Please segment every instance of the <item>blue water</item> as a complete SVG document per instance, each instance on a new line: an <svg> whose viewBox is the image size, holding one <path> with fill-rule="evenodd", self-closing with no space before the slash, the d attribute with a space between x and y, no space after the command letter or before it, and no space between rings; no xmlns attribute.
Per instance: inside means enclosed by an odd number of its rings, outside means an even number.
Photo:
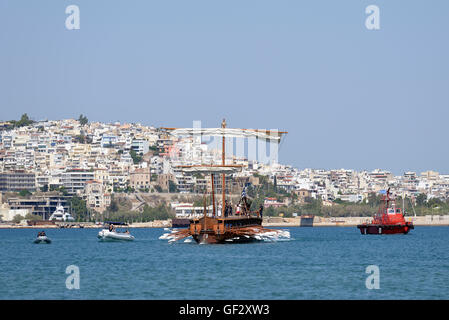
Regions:
<svg viewBox="0 0 449 320"><path fill-rule="evenodd" d="M23 229L0 229L0 299L342 299L449 299L449 227L417 227L407 235L392 235L386 236L360 235L356 228L289 228L293 239L289 241L242 244L208 245L198 245L194 242L170 244L157 238L165 232L161 229L131 229L131 233L137 238L135 242L99 242L96 236L99 229L47 229L47 235L53 240L52 244L32 244L33 239L39 230ZM365 270L368 265L378 265L380 272L380 289L367 290L365 282L368 275ZM66 289L66 268L69 264L78 266L80 273L80 289Z"/></svg>

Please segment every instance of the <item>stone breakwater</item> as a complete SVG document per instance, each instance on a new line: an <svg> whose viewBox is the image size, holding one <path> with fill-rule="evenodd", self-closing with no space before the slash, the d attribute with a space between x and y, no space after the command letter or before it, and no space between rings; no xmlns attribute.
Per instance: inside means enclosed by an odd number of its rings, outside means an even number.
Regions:
<svg viewBox="0 0 449 320"><path fill-rule="evenodd" d="M18 224L10 223L1 223L0 228L21 228L40 229L63 228L77 229L78 228L103 228L103 224L94 223L88 222L76 222L74 223L57 223L53 224L49 223L50 224L41 223L38 225L34 225L30 226L25 223ZM130 223L126 228L162 228L171 227L171 220L157 220L149 222L134 223Z"/></svg>
<svg viewBox="0 0 449 320"><path fill-rule="evenodd" d="M354 227L360 224L372 221L370 217L347 217L331 218L317 217L317 216L313 218L313 227L333 227L337 226L344 227ZM46 225L44 224L33 226L29 226L25 224L1 223L0 228L30 228L37 229L60 228L103 228L102 224L88 223L59 223ZM415 226L449 226L449 215L425 215L427 216L406 217L406 221L413 222ZM301 218L265 217L262 224L265 227L297 227L301 226ZM131 223L126 227L131 228L171 228L171 220L156 220L149 222Z"/></svg>
<svg viewBox="0 0 449 320"><path fill-rule="evenodd" d="M363 223L368 223L373 219L369 217L341 217L335 218L313 217L313 227L347 226L349 227L353 227ZM449 226L449 215L425 215L427 216L405 217L406 222L412 222L416 226ZM263 225L268 227L269 226L289 227L297 226L301 226L301 218L288 218L271 217L267 218L264 218Z"/></svg>

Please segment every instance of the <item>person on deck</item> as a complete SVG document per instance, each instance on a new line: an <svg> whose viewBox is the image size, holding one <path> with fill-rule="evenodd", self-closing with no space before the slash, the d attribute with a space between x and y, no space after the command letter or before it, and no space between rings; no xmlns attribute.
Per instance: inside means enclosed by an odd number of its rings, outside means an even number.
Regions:
<svg viewBox="0 0 449 320"><path fill-rule="evenodd" d="M226 217L228 217L229 213L229 205L228 200L225 200L224 215Z"/></svg>

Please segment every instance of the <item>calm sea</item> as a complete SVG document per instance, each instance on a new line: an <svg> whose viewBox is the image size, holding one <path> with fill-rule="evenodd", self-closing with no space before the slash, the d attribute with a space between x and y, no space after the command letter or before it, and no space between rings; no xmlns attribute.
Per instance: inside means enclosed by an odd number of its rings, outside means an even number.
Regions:
<svg viewBox="0 0 449 320"><path fill-rule="evenodd" d="M287 241L244 244L198 245L194 242L170 244L157 238L164 233L163 229L131 229L131 233L137 238L134 242L99 242L96 236L100 229L47 229L47 235L54 241L48 245L32 243L39 230L21 229L0 229L0 299L343 299L449 299L449 227L417 227L407 235L392 235L388 236L360 235L356 228L336 227L332 228L289 228L292 239ZM79 268L80 289L66 289L66 267L73 264ZM365 282L370 275L365 272L369 265L379 266L379 289L367 289Z"/></svg>

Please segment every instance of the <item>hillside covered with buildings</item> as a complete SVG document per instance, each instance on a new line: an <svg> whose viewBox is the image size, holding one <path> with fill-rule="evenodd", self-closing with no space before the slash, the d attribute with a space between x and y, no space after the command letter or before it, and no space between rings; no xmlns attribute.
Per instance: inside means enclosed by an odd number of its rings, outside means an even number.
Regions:
<svg viewBox="0 0 449 320"><path fill-rule="evenodd" d="M96 220L122 212L127 212L134 218L144 220L174 216L188 216L202 208L201 196L212 189L210 176L181 172L179 165L220 162L221 153L190 137L179 138L169 135L165 130L136 123L110 123L90 122L82 114L78 119L31 121L25 113L19 121L0 122L0 166L1 218L7 222L17 216L31 215L47 220L59 201L80 220ZM378 192L389 187L397 197L406 197L408 203L413 204L418 214L433 213L447 213L449 193L449 175L432 171L420 172L405 172L399 177L386 170L358 171L347 169L328 170L318 169L300 169L277 163L261 163L232 155L228 155L227 163L244 164L244 169L226 179L226 194L238 196L246 185L254 206L263 204L268 215L283 213L288 216L309 213L321 215L368 215L374 212L379 199ZM216 192L221 193L220 179L214 179ZM158 215L154 208L158 208L164 215Z"/></svg>

